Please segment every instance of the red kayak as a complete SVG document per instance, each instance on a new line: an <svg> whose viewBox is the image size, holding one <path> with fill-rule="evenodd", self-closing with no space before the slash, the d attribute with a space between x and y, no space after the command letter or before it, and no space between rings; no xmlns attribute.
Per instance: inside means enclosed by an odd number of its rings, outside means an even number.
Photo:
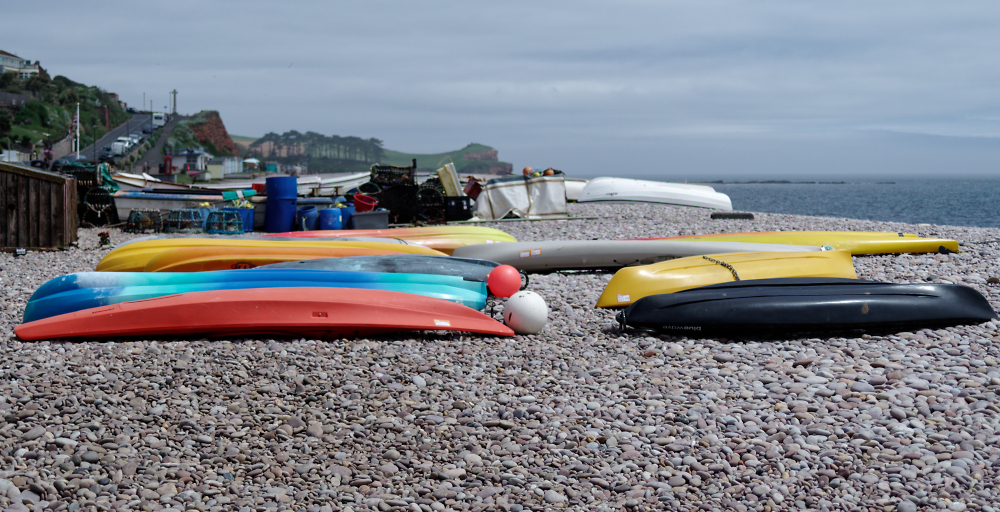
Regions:
<svg viewBox="0 0 1000 512"><path fill-rule="evenodd" d="M392 291L337 288L296 287L281 288L222 290L184 293L93 308L25 323L15 328L16 336L28 341L63 338L91 337L95 338L168 335L290 335L329 339L350 338L364 335L411 330L451 330L512 337L513 331L501 323L468 307L439 299Z"/></svg>

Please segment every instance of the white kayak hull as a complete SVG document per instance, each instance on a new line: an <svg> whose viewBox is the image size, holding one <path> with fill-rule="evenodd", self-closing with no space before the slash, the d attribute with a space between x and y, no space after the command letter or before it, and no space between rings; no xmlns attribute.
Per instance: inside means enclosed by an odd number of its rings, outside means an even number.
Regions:
<svg viewBox="0 0 1000 512"><path fill-rule="evenodd" d="M730 198L725 194L717 192L710 186L628 179L624 178L602 177L590 180L582 191L578 202L646 202L682 206L697 207L731 211L732 205Z"/></svg>
<svg viewBox="0 0 1000 512"><path fill-rule="evenodd" d="M456 249L453 256L467 258L483 259L513 266L519 270L534 272L548 272L564 270L583 270L614 269L629 266L650 264L680 257L739 252L791 252L820 251L821 247L774 244L730 242L714 242L671 240L582 240L572 241L506 242L500 243L467 245Z"/></svg>

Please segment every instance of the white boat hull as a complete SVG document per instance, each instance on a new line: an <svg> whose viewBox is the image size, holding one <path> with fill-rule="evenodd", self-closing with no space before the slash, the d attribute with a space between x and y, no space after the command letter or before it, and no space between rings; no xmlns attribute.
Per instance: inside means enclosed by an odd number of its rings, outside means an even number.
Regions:
<svg viewBox="0 0 1000 512"><path fill-rule="evenodd" d="M582 191L578 202L644 202L683 206L697 207L731 211L732 207L731 200L727 195L717 192L710 186L628 179L624 178L602 177L590 180Z"/></svg>
<svg viewBox="0 0 1000 512"><path fill-rule="evenodd" d="M738 252L793 252L820 251L820 247L774 244L672 240L580 240L572 241L508 242L470 245L457 248L452 256L467 258L484 259L512 266L520 270L535 272L549 272L563 270L613 269L627 266L651 264L661 261L682 257Z"/></svg>
<svg viewBox="0 0 1000 512"><path fill-rule="evenodd" d="M576 178L564 178L565 188L565 196L567 201L579 201L583 191L589 180Z"/></svg>

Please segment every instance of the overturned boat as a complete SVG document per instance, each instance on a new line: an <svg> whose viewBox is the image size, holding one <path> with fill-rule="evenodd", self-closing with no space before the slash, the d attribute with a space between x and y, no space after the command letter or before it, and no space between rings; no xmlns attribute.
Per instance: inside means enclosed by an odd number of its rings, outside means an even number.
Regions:
<svg viewBox="0 0 1000 512"><path fill-rule="evenodd" d="M658 203L671 205L697 207L731 211L732 205L730 198L725 194L717 192L710 186L681 183L674 183L607 177L599 177L589 181L581 192L578 202L637 202Z"/></svg>

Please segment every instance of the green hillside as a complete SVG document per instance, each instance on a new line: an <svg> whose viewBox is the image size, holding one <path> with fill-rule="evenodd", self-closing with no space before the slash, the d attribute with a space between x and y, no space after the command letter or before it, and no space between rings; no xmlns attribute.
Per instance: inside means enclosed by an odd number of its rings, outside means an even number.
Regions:
<svg viewBox="0 0 1000 512"><path fill-rule="evenodd" d="M486 174L500 167L506 168L509 173L513 164L496 160L467 160L466 155L481 155L496 150L483 144L472 143L461 149L443 153L429 154L412 154L385 149L384 158L378 163L400 166L408 166L415 157L417 161L418 171L433 171L450 162L454 164L459 174Z"/></svg>
<svg viewBox="0 0 1000 512"><path fill-rule="evenodd" d="M28 101L9 118L11 126L9 133L0 133L0 138L8 137L12 145L27 151L31 146L44 147L67 136L78 101L80 110L82 147L89 145L96 138L105 135L104 117L99 110L106 106L111 127L122 123L131 116L122 109L112 94L97 87L80 84L62 76L57 76L51 80L44 76L36 76L26 80L17 80L12 72L6 72L0 79L0 90L13 93L32 94L35 98Z"/></svg>
<svg viewBox="0 0 1000 512"><path fill-rule="evenodd" d="M461 149L448 152L429 154L414 154L384 149L381 140L373 138L365 139L352 136L326 136L313 132L301 133L293 130L282 134L270 133L258 138L243 136L230 136L234 142L244 148L243 155L290 165L306 163L310 172L365 172L374 163L399 166L410 166L413 159L417 160L418 172L429 173L452 161L459 174L502 174L511 172L512 164L497 160L497 150L486 145L472 143Z"/></svg>

